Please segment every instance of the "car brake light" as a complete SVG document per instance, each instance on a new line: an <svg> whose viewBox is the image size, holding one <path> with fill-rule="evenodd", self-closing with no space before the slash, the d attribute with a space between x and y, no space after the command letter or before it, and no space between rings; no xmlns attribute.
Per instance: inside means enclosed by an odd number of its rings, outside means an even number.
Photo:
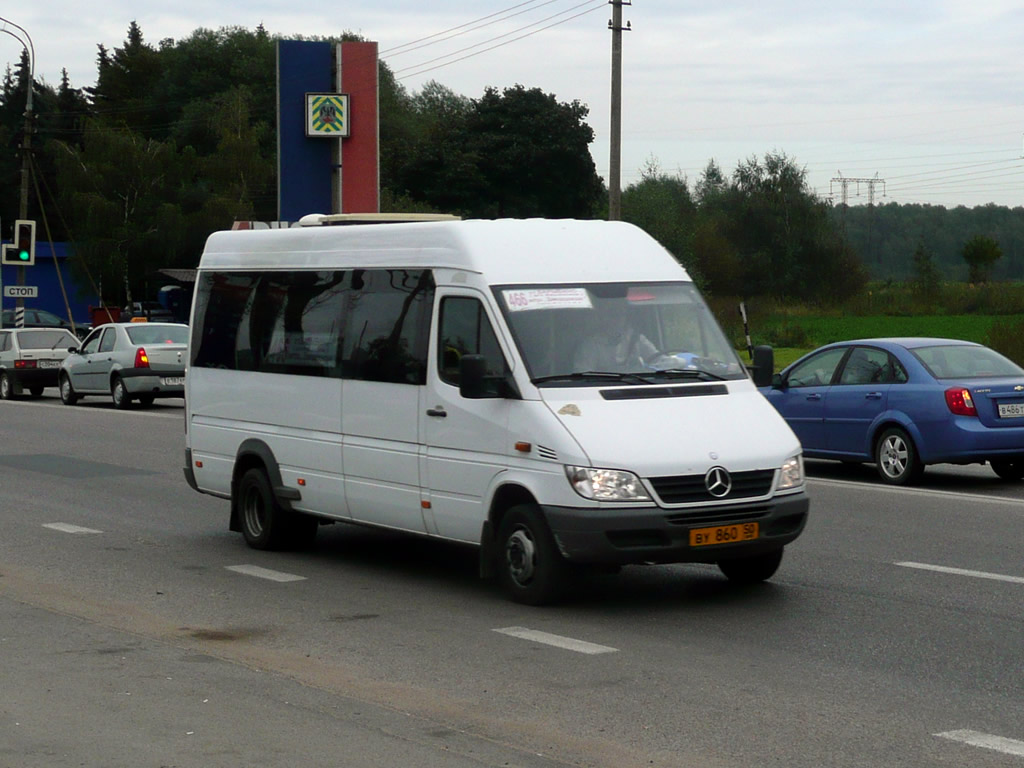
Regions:
<svg viewBox="0 0 1024 768"><path fill-rule="evenodd" d="M136 352L134 364L134 368L150 368L148 356L144 347L139 347Z"/></svg>
<svg viewBox="0 0 1024 768"><path fill-rule="evenodd" d="M969 416L977 416L978 414L969 390L962 388L951 388L945 391L945 398L950 411L955 414Z"/></svg>
<svg viewBox="0 0 1024 768"><path fill-rule="evenodd" d="M37 368L37 360L32 360L18 359L14 361L14 365L15 369L33 368Z"/></svg>

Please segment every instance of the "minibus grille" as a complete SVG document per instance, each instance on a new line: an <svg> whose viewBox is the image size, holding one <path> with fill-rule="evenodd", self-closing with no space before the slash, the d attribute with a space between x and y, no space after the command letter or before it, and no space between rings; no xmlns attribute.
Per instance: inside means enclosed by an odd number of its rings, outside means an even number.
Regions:
<svg viewBox="0 0 1024 768"><path fill-rule="evenodd" d="M770 494L775 469L746 471L731 473L731 488L726 495L718 497L711 494L708 490L704 475L669 476L650 478L651 485L664 504L682 504L721 501L733 501L737 499L762 497Z"/></svg>

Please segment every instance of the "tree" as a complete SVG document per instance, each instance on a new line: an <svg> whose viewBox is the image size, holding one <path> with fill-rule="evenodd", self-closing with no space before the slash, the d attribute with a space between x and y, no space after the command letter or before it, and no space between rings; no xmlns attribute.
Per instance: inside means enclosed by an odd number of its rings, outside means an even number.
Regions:
<svg viewBox="0 0 1024 768"><path fill-rule="evenodd" d="M727 180L718 164L712 159L702 172L695 186L694 196L699 204L711 204L717 196L724 194L728 188Z"/></svg>
<svg viewBox="0 0 1024 768"><path fill-rule="evenodd" d="M763 159L751 158L738 164L729 182L725 182L716 165L710 164L698 184L699 205L698 228L702 235L695 249L695 258L705 274L712 274L719 253L729 258L719 276L717 288L744 297L769 295L821 302L845 299L861 291L867 279L866 271L829 216L829 206L814 195L806 185L806 172L783 153L768 153ZM729 243L730 249L723 248L723 240ZM722 279L731 276L729 283Z"/></svg>
<svg viewBox="0 0 1024 768"><path fill-rule="evenodd" d="M72 222L76 268L87 270L92 279L102 285L105 297L117 296L127 300L127 293L142 294L152 272L158 267L179 266L186 259L192 262L193 254L184 247L188 230L182 204L196 166L196 157L190 149L180 153L174 144L145 139L137 133L125 129L115 130L93 121L87 125L82 149L63 143L55 145L55 155L62 184L61 203Z"/></svg>
<svg viewBox="0 0 1024 768"><path fill-rule="evenodd" d="M937 297L940 285L940 275L934 261L932 252L926 246L922 240L918 245L913 255L914 275L913 283L915 292L924 299L930 301Z"/></svg>
<svg viewBox="0 0 1024 768"><path fill-rule="evenodd" d="M585 120L589 110L577 101L560 103L550 94L518 85L500 92L491 87L462 114L456 101L443 100L454 108L439 116L434 141L420 147L420 153L405 167L401 181L411 198L425 201L440 209L478 218L543 216L555 218L590 218L604 193L588 148L594 133Z"/></svg>
<svg viewBox="0 0 1024 768"><path fill-rule="evenodd" d="M968 280L972 283L984 283L988 281L994 263L1002 257L1002 251L997 241L990 237L983 235L976 235L966 242L962 251L962 256L968 267Z"/></svg>
<svg viewBox="0 0 1024 768"><path fill-rule="evenodd" d="M680 175L670 175L663 172L656 159L650 158L641 171L641 180L637 183L627 186L622 195L622 219L642 228L675 256L677 260L686 265L694 279L699 279L700 268L692 258L693 226L696 214L696 207L690 194L686 178Z"/></svg>
<svg viewBox="0 0 1024 768"><path fill-rule="evenodd" d="M162 75L161 65L158 52L144 42L142 30L136 22L131 21L123 48L115 48L113 56L109 56L104 48L100 46L98 81L92 93L97 111L106 112L108 121L136 130L150 130L167 124L167 113L150 108L153 94Z"/></svg>

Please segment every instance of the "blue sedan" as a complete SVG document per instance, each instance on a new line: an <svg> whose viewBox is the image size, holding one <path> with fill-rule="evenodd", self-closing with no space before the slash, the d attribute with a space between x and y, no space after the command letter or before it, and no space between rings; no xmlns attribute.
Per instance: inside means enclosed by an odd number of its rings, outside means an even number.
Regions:
<svg viewBox="0 0 1024 768"><path fill-rule="evenodd" d="M904 486L918 480L928 463L988 463L1000 478L1016 481L1024 479L1024 369L986 346L964 341L934 338L858 339L827 345L809 353L773 377L771 387L760 388L801 440L805 457L874 463L883 481Z"/></svg>

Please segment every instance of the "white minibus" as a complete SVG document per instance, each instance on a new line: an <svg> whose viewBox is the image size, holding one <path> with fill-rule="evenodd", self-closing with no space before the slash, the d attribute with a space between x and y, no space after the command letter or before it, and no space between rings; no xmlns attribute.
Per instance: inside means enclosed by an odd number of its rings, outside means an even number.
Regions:
<svg viewBox="0 0 1024 768"><path fill-rule="evenodd" d="M186 479L195 490L230 500L230 527L258 550L307 545L321 524L337 522L380 527L478 547L482 575L495 575L513 600L536 605L560 597L570 572L635 564L712 562L733 582L760 582L774 575L787 545L804 530L808 507L800 442L754 383L683 267L651 237L630 223L570 220L453 220L333 226L334 217L310 217L296 228L218 232L209 237L199 265L191 318L190 364L186 376Z"/></svg>

